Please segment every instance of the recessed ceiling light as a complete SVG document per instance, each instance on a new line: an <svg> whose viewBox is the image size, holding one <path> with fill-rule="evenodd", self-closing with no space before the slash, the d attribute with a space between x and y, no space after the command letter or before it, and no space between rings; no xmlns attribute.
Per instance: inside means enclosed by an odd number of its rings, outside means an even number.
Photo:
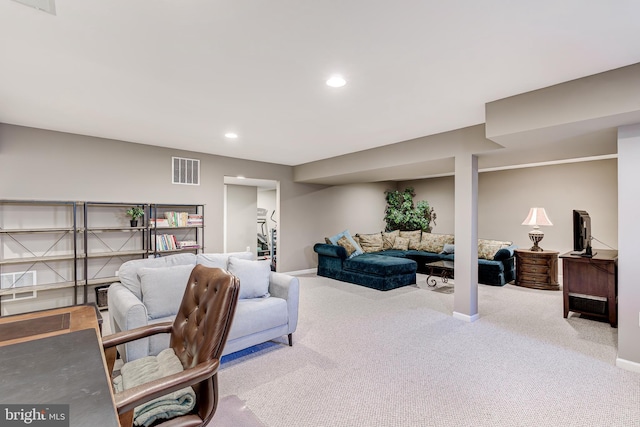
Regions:
<svg viewBox="0 0 640 427"><path fill-rule="evenodd" d="M238 135L237 134L232 132L227 132L229 133L225 133L225 137L229 139L237 139L238 137Z"/></svg>
<svg viewBox="0 0 640 427"><path fill-rule="evenodd" d="M346 85L346 81L342 76L338 75L333 75L335 76L330 77L326 82L327 85L331 87L341 87L345 85Z"/></svg>

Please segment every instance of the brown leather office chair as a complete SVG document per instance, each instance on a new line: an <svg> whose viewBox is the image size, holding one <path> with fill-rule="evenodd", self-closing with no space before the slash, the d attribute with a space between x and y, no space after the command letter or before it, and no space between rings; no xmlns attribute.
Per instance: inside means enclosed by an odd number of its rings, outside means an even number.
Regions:
<svg viewBox="0 0 640 427"><path fill-rule="evenodd" d="M167 426L203 426L209 422L216 410L218 398L217 371L235 311L239 292L239 279L224 270L197 265L192 271L178 312L174 321L139 328L114 334L103 338L103 344L109 372L112 372L116 356L115 346L133 340L159 333L171 333L170 345L184 367L184 371L115 394L115 400L121 423L123 427L132 425L134 408L153 399L181 389L187 386L192 386L196 395L195 409L189 414L168 420L156 425Z"/></svg>

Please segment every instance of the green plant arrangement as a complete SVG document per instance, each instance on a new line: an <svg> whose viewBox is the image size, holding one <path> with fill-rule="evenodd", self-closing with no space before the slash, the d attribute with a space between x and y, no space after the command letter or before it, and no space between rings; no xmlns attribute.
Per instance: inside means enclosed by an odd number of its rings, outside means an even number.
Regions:
<svg viewBox="0 0 640 427"><path fill-rule="evenodd" d="M126 211L126 215L131 218L130 222L132 227L137 227L138 223L138 219L144 217L144 209L140 207L132 207Z"/></svg>
<svg viewBox="0 0 640 427"><path fill-rule="evenodd" d="M126 211L126 215L132 219L130 220L136 220L144 216L144 209L140 207L132 207Z"/></svg>
<svg viewBox="0 0 640 427"><path fill-rule="evenodd" d="M423 200L414 204L415 191L411 186L402 191L394 190L385 191L387 205L384 218L386 225L386 231L403 230L411 231L414 230L420 230L430 232L433 224L435 227L436 214L433 208L430 207L427 201Z"/></svg>

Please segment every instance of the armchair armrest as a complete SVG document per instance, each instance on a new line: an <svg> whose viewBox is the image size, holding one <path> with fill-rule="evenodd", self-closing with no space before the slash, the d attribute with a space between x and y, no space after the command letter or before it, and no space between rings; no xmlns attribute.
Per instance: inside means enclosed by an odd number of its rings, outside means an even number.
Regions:
<svg viewBox="0 0 640 427"><path fill-rule="evenodd" d="M298 278L284 273L271 272L270 277L269 292L272 296L284 299L287 301L289 333L293 333L297 329L299 298L299 282Z"/></svg>
<svg viewBox="0 0 640 427"><path fill-rule="evenodd" d="M515 253L514 251L518 248L516 245L512 245L505 248L498 250L494 256L494 260L497 261L502 261L506 259L514 257Z"/></svg>
<svg viewBox="0 0 640 427"><path fill-rule="evenodd" d="M142 301L132 292L119 282L115 282L110 285L108 292L108 303L111 328L112 332L118 332L131 330L148 324L148 316L146 307ZM142 357L147 356L149 351L149 338L121 345L118 350L125 361L129 361Z"/></svg>
<svg viewBox="0 0 640 427"><path fill-rule="evenodd" d="M105 336L102 339L103 348L105 349L146 337L160 333L169 333L173 324L172 322L164 322L145 326L126 331L123 331Z"/></svg>
<svg viewBox="0 0 640 427"><path fill-rule="evenodd" d="M117 355L115 347L126 343L144 338L160 333L166 333L171 332L172 322L164 322L156 324L144 326L127 331L123 331L108 335L102 338L102 343L106 361L107 363L107 370L110 375L112 373L116 358Z"/></svg>
<svg viewBox="0 0 640 427"><path fill-rule="evenodd" d="M110 319L114 331L118 332L122 330L130 330L147 324L147 311L145 306L141 300L123 285L119 282L115 282L110 285L107 293Z"/></svg>
<svg viewBox="0 0 640 427"><path fill-rule="evenodd" d="M314 246L314 251L320 255L338 258L345 260L347 257L347 253L345 248L341 246L322 243L316 243Z"/></svg>

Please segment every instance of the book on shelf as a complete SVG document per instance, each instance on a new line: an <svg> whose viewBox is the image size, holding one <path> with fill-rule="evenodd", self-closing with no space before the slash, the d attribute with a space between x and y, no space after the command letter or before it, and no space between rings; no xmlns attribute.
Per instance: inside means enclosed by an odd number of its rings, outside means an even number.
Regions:
<svg viewBox="0 0 640 427"><path fill-rule="evenodd" d="M156 250L163 251L175 250L178 249L178 245L175 236L167 234L156 235Z"/></svg>
<svg viewBox="0 0 640 427"><path fill-rule="evenodd" d="M169 223L167 219L165 218L154 218L156 219L151 218L149 223L150 227L154 227L160 228L165 227L169 227Z"/></svg>
<svg viewBox="0 0 640 427"><path fill-rule="evenodd" d="M169 227L176 227L177 225L177 221L175 216L175 212L171 211L166 211L168 212L164 212L164 216L167 221Z"/></svg>
<svg viewBox="0 0 640 427"><path fill-rule="evenodd" d="M199 226L203 225L203 216L200 214L188 214L187 221L187 225L190 226Z"/></svg>
<svg viewBox="0 0 640 427"><path fill-rule="evenodd" d="M182 212L168 211L163 213L169 227L184 227L189 226L189 214L186 212ZM200 225L202 222L202 217L200 214Z"/></svg>
<svg viewBox="0 0 640 427"><path fill-rule="evenodd" d="M177 245L179 249L196 249L200 247L200 246L197 241L192 240L190 241L179 241L178 240Z"/></svg>

